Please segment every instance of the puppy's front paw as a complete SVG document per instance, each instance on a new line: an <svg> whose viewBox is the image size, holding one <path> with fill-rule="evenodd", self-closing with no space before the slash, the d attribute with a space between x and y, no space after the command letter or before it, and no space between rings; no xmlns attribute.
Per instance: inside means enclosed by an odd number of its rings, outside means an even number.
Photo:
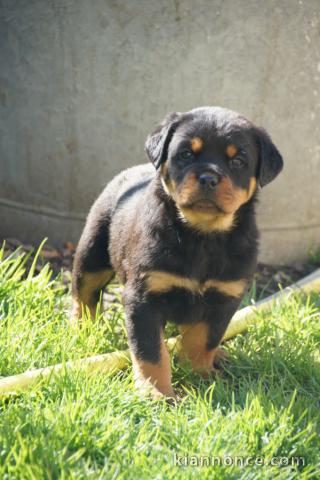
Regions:
<svg viewBox="0 0 320 480"><path fill-rule="evenodd" d="M157 400L166 399L170 403L179 400L177 396L171 385L162 386L158 389L156 384L153 384L149 378L147 379L140 377L135 377L135 385L141 397L148 398L152 398L153 400Z"/></svg>
<svg viewBox="0 0 320 480"><path fill-rule="evenodd" d="M200 375L206 379L211 375L220 375L221 373L219 369L223 362L227 360L228 356L227 352L219 347L217 347L209 351L204 349L189 351L187 356L185 351L181 353L180 359L189 361L191 365L192 370Z"/></svg>
<svg viewBox="0 0 320 480"><path fill-rule="evenodd" d="M218 369L224 365L222 364L229 361L229 355L227 351L219 347L218 346L215 350L215 352L213 360L213 368Z"/></svg>

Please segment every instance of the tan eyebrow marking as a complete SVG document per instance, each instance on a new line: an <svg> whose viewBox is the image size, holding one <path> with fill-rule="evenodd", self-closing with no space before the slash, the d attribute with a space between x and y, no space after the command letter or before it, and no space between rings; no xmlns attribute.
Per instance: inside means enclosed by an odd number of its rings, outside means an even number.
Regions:
<svg viewBox="0 0 320 480"><path fill-rule="evenodd" d="M203 141L202 139L198 137L193 137L190 142L192 151L195 153L196 153L200 152L203 147Z"/></svg>
<svg viewBox="0 0 320 480"><path fill-rule="evenodd" d="M226 153L229 158L233 158L238 152L238 151L237 147L233 144L229 144L226 149Z"/></svg>

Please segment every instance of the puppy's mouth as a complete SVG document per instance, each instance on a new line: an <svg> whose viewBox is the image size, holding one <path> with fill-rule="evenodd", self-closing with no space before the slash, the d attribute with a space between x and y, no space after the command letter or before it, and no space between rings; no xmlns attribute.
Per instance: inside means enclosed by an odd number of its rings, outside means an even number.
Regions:
<svg viewBox="0 0 320 480"><path fill-rule="evenodd" d="M205 198L203 199L199 199L189 203L185 205L183 205L184 208L193 209L191 210L201 211L209 213L225 213L224 211L217 203L210 199Z"/></svg>

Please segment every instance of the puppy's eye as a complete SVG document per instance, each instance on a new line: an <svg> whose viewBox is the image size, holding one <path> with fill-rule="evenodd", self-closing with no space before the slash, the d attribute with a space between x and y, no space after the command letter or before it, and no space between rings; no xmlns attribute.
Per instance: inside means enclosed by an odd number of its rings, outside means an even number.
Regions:
<svg viewBox="0 0 320 480"><path fill-rule="evenodd" d="M232 168L238 169L243 167L245 165L245 161L242 158L238 157L234 157L229 160L229 166Z"/></svg>
<svg viewBox="0 0 320 480"><path fill-rule="evenodd" d="M193 159L193 153L189 150L185 150L181 152L180 153L180 157L184 160L189 160Z"/></svg>

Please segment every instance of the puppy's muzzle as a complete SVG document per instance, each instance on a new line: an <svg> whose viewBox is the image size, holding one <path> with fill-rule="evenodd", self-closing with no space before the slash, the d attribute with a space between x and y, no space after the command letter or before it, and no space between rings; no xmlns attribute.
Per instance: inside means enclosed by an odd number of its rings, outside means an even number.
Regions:
<svg viewBox="0 0 320 480"><path fill-rule="evenodd" d="M215 188L223 178L223 174L217 169L214 170L212 169L209 170L204 172L201 172L198 176L198 181L199 185L202 190L207 191L214 190Z"/></svg>

